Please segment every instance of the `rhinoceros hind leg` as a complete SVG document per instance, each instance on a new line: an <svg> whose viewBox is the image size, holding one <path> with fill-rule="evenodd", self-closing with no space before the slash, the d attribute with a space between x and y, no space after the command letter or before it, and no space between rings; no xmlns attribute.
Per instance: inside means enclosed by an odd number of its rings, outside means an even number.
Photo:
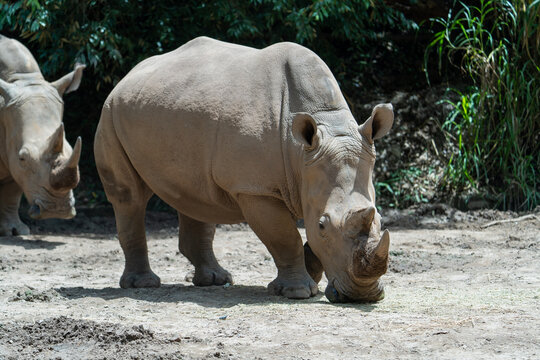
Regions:
<svg viewBox="0 0 540 360"><path fill-rule="evenodd" d="M136 287L160 287L160 278L152 272L149 263L144 221L146 205L153 193L144 182L133 167L116 135L108 110L104 108L96 134L94 147L96 164L105 192L114 209L119 241L125 256L125 268L119 284L122 288Z"/></svg>
<svg viewBox="0 0 540 360"><path fill-rule="evenodd" d="M22 191L18 185L13 181L0 185L0 236L27 235L30 233L29 227L20 220L18 212Z"/></svg>
<svg viewBox="0 0 540 360"><path fill-rule="evenodd" d="M140 204L132 204L128 208L124 204L120 204L113 202L119 240L125 256L125 266L123 274L120 280L121 288L160 287L160 279L151 269L149 264L147 244L144 223L145 206Z"/></svg>
<svg viewBox="0 0 540 360"><path fill-rule="evenodd" d="M215 232L215 225L200 222L178 212L179 224L179 249L182 254L188 258L195 267L195 272L192 281L194 285L199 286L222 285L228 283L232 284L233 282L231 274L220 266L215 256L212 246Z"/></svg>
<svg viewBox="0 0 540 360"><path fill-rule="evenodd" d="M276 198L242 195L239 198L239 204L248 223L267 248L273 257L278 271L278 277L268 285L269 292L295 299L304 299L317 294L318 287L306 270L302 240L296 226L296 221L284 203Z"/></svg>

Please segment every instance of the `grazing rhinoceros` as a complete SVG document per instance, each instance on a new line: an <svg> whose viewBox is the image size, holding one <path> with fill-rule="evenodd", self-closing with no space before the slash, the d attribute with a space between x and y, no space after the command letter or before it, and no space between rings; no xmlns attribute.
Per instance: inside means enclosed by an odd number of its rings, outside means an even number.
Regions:
<svg viewBox="0 0 540 360"><path fill-rule="evenodd" d="M70 218L75 215L73 189L79 182L78 164L82 141L78 138L73 150L65 139L62 120L63 108L62 95L78 89L84 65L76 65L75 70L57 81L50 83L43 78L37 63L27 48L17 41L0 35L0 236L29 234L29 229L20 219L18 213L20 199L23 191L30 205L29 215L34 219L55 218Z"/></svg>
<svg viewBox="0 0 540 360"><path fill-rule="evenodd" d="M277 278L269 284L269 290L290 298L308 298L319 291L312 277L318 281L324 268L329 284L325 293L330 301L374 301L383 298L383 288L378 279L387 269L389 242L389 232L380 233L380 216L376 210L372 176L375 159L374 141L387 133L394 122L391 104L377 105L364 125L358 126L330 70L318 56L304 47L291 43L281 43L259 50L202 37L191 41L174 51L147 59L136 66L115 88L105 102L95 138L96 164L108 198L114 208L119 238L126 260L120 287L160 287L160 279L150 270L144 224L145 206L154 193L177 210L180 224L179 249L195 266L194 285L217 285L232 281L231 275L217 263L212 247L216 223L235 223L246 221L266 246L273 257L278 270ZM308 243L304 251L301 237L296 226L296 219L304 219Z"/></svg>

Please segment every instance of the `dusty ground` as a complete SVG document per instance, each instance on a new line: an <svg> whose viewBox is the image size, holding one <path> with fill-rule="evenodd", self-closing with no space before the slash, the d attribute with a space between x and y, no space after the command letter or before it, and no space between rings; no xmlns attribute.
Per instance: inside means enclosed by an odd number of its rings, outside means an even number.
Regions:
<svg viewBox="0 0 540 360"><path fill-rule="evenodd" d="M400 212L387 210L383 215L392 235L390 271L384 277L386 284L386 300L376 304L352 305L330 304L322 294L306 301L293 301L266 294L265 285L275 277L275 268L267 251L250 230L243 225L219 227L214 247L221 262L235 277L235 285L227 287L196 288L184 279L193 267L177 252L175 220L171 214L152 213L148 216L150 257L153 270L160 276L164 285L158 289L121 290L117 284L123 268L123 257L114 233L114 223L109 211L85 211L69 222L47 221L31 224L36 235L0 238L0 359L197 359L220 358L243 359L277 359L440 358L476 358L531 359L540 357L540 222L536 219L498 224L484 229L480 226L493 220L515 218L516 214L487 211L464 214L444 207L423 207ZM324 280L319 289L324 292Z"/></svg>

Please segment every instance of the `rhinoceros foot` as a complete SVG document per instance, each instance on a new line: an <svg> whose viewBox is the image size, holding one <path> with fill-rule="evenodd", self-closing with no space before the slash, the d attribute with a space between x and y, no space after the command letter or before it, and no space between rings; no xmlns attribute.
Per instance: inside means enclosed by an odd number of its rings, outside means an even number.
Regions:
<svg viewBox="0 0 540 360"><path fill-rule="evenodd" d="M160 278L156 274L151 271L142 273L130 272L124 272L120 280L120 286L123 288L139 288L156 287L160 287Z"/></svg>
<svg viewBox="0 0 540 360"><path fill-rule="evenodd" d="M223 285L227 283L233 284L232 275L227 271L218 265L218 267L202 267L196 268L192 281L195 286L200 286Z"/></svg>
<svg viewBox="0 0 540 360"><path fill-rule="evenodd" d="M269 292L278 295L282 295L291 299L306 299L317 294L318 292L318 286L306 272L305 276L298 278L293 277L287 278L283 276L279 276L268 285Z"/></svg>
<svg viewBox="0 0 540 360"><path fill-rule="evenodd" d="M20 221L14 221L16 222L12 222L0 223L0 236L11 236L26 235L30 234L30 232L29 227Z"/></svg>
<svg viewBox="0 0 540 360"><path fill-rule="evenodd" d="M185 281L192 282L196 286L207 286L218 285L233 284L232 275L227 271L221 268L218 264L219 268L203 267L196 268L196 270L189 272L185 277Z"/></svg>

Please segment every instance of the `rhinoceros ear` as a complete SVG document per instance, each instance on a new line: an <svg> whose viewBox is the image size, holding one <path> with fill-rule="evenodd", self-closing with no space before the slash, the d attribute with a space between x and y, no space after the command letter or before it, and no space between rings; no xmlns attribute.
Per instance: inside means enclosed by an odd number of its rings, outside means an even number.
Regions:
<svg viewBox="0 0 540 360"><path fill-rule="evenodd" d="M57 90L60 96L77 90L80 85L82 77L83 71L86 66L82 64L76 63L73 71L59 79L51 83Z"/></svg>
<svg viewBox="0 0 540 360"><path fill-rule="evenodd" d="M375 140L380 138L387 134L391 128L393 124L394 119L393 108L392 104L388 103L389 104L380 104L375 106L369 119L364 122L359 128L359 132L371 143Z"/></svg>
<svg viewBox="0 0 540 360"><path fill-rule="evenodd" d="M311 150L315 148L318 144L317 125L315 121L312 116L306 113L297 113L294 117L292 123L292 132L295 139L304 145L305 150Z"/></svg>
<svg viewBox="0 0 540 360"><path fill-rule="evenodd" d="M7 82L1 79L0 80L0 96L3 97L4 101L4 105L8 103L8 102L16 96L15 92L16 90L16 85Z"/></svg>

